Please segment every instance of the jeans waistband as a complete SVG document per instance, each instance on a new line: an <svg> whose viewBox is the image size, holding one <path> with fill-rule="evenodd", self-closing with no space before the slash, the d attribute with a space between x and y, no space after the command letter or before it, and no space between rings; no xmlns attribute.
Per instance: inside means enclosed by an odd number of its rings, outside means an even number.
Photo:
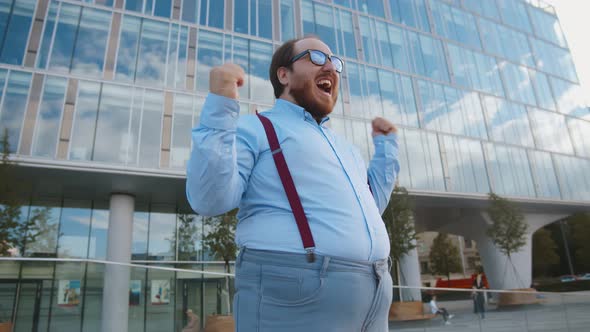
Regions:
<svg viewBox="0 0 590 332"><path fill-rule="evenodd" d="M242 261L246 261L259 264L265 264L279 266L291 267L315 270L336 271L342 271L381 275L385 271L389 272L391 265L389 259L385 259L377 260L372 262L351 260L335 257L320 255L316 253L316 258L314 262L309 263L305 254L282 252L276 251L260 250L245 248L241 248L236 261L237 268Z"/></svg>

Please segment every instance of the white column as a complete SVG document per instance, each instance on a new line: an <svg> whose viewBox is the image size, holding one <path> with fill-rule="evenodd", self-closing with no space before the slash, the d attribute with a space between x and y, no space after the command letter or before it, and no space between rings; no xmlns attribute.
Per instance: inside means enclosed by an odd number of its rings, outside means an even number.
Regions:
<svg viewBox="0 0 590 332"><path fill-rule="evenodd" d="M123 332L127 332L128 326L128 307L129 299L130 267L107 264L105 267L102 310L102 332L109 332L114 331ZM131 256L132 233L134 206L134 197L126 194L112 194L110 200L110 208L107 247L107 260L115 262L129 263Z"/></svg>
<svg viewBox="0 0 590 332"><path fill-rule="evenodd" d="M401 257L399 266L400 268L400 283L402 286L415 287L422 287L418 252L416 247L407 254ZM421 301L421 294L420 289L416 288L414 289L404 289L402 292L404 301L412 300L415 301Z"/></svg>
<svg viewBox="0 0 590 332"><path fill-rule="evenodd" d="M541 214L525 213L524 217L525 222L528 226L526 237L526 244L517 252L512 254L509 261L507 256L498 250L492 241L484 232L491 223L490 219L486 212L482 212L480 220L471 220L471 222L479 225L475 227L471 227L469 234L477 243L478 250L481 258L485 273L492 289L508 289L527 288L531 285L532 279L532 236L534 232L545 225L549 224L566 216L562 214Z"/></svg>

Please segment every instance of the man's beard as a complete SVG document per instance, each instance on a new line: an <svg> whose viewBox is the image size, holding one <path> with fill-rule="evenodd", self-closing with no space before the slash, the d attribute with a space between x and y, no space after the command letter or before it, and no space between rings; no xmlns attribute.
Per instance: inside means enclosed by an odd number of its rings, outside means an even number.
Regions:
<svg viewBox="0 0 590 332"><path fill-rule="evenodd" d="M301 106L308 112L318 121L326 116L332 112L335 104L335 99L333 99L333 102L329 104L320 102L313 97L313 89L317 89L314 83L310 88L308 80L303 86L299 87L294 87L290 89L290 94L295 101L297 105ZM332 91L333 97L337 98L337 89Z"/></svg>

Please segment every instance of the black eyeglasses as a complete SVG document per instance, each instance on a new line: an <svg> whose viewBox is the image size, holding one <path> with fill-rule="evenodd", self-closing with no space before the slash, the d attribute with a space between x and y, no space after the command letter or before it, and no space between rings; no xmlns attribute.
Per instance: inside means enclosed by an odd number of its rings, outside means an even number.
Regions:
<svg viewBox="0 0 590 332"><path fill-rule="evenodd" d="M341 73L343 69L343 60L338 57L333 55L329 55L319 50L308 49L298 54L291 58L290 62L293 63L302 58L309 53L311 62L316 65L321 66L325 65L327 59L330 59L335 68L336 72Z"/></svg>

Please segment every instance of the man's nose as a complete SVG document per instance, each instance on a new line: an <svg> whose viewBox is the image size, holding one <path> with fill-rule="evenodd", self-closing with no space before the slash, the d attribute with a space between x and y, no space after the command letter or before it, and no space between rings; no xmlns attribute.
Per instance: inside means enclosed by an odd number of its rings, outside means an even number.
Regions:
<svg viewBox="0 0 590 332"><path fill-rule="evenodd" d="M323 70L328 71L336 71L336 67L331 60L332 59L326 59L326 63L322 67Z"/></svg>

